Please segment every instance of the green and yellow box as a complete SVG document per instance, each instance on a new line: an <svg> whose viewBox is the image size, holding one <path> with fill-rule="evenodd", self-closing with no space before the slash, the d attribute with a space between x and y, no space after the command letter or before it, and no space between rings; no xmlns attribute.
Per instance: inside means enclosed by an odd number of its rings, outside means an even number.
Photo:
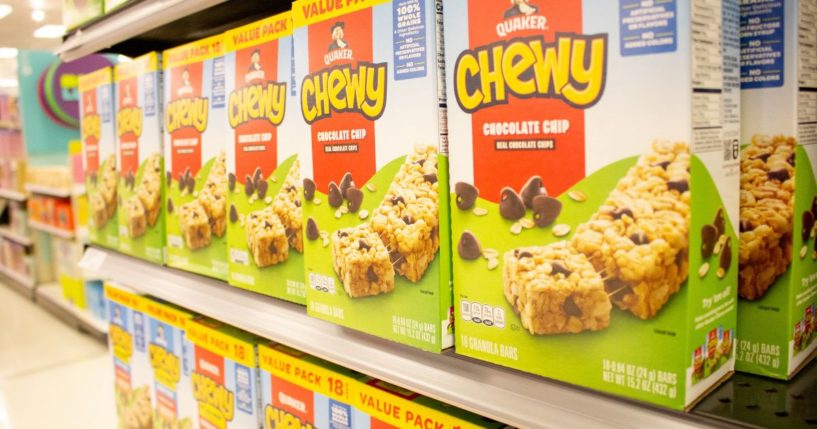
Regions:
<svg viewBox="0 0 817 429"><path fill-rule="evenodd" d="M232 285L301 304L305 304L306 292L304 281L301 183L299 153L303 141L297 134L298 126L305 128L297 110L298 102L297 91L292 82L292 19L289 11L229 31L225 33L228 105L227 153L228 175L228 241L230 272L229 281Z"/></svg>
<svg viewBox="0 0 817 429"><path fill-rule="evenodd" d="M118 249L119 239L117 220L118 192L117 148L116 129L113 106L113 69L109 66L79 77L81 138L83 145L83 158L89 214L88 225L89 239L92 243L113 249Z"/></svg>
<svg viewBox="0 0 817 429"><path fill-rule="evenodd" d="M425 428L448 429L504 428L504 425L385 382L350 370L276 343L267 343L259 346L259 360L261 379L261 392L265 429L282 428Z"/></svg>
<svg viewBox="0 0 817 429"><path fill-rule="evenodd" d="M154 51L128 62L119 64L114 68L117 148L118 162L118 213L119 251L159 264L164 263L165 255L164 181L161 89L161 56Z"/></svg>
<svg viewBox="0 0 817 429"><path fill-rule="evenodd" d="M224 62L225 43L221 34L163 51L164 83L164 129L167 259L169 266L224 280L228 279L227 237L227 190L226 155L227 116L226 72Z"/></svg>
<svg viewBox="0 0 817 429"><path fill-rule="evenodd" d="M739 136L738 37L738 1L672 1L660 2L588 0L448 0L444 2L446 80L451 168L450 189L457 353L566 382L676 409L688 408L733 372L737 297Z"/></svg>
<svg viewBox="0 0 817 429"><path fill-rule="evenodd" d="M817 64L814 60L814 41L817 36L817 5L812 1L796 1L779 2L764 0L742 4L741 9L741 37L742 139L740 205L740 251L737 370L783 379L791 377L807 363L817 346L817 328L815 316L817 301L817 244L815 222L817 215L817 183L814 178L817 165Z"/></svg>
<svg viewBox="0 0 817 429"><path fill-rule="evenodd" d="M257 345L265 340L236 328L215 320L200 316L187 324L186 334L193 345L193 355L194 359L191 378L193 397L198 405L198 419L194 427L208 427L225 429L242 428L258 428L261 424L261 415L258 372Z"/></svg>
<svg viewBox="0 0 817 429"><path fill-rule="evenodd" d="M293 4L296 79L301 120L306 125L299 141L302 146L304 239L308 314L348 327L436 353L452 345L451 290L447 180L448 165L441 63L438 59L439 3L371 0L339 3L336 9L326 10L318 0L302 0Z"/></svg>

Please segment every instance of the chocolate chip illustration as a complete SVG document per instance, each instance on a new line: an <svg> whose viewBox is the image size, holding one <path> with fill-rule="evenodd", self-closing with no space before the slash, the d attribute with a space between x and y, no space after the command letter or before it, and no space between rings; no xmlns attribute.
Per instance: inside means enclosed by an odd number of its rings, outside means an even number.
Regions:
<svg viewBox="0 0 817 429"><path fill-rule="evenodd" d="M514 252L514 256L518 259L534 257L533 256L531 253L527 251L522 251L516 250Z"/></svg>
<svg viewBox="0 0 817 429"><path fill-rule="evenodd" d="M767 161L771 154L769 153L764 153L766 154L761 154L756 156L751 159L753 160L759 160L765 163Z"/></svg>
<svg viewBox="0 0 817 429"><path fill-rule="evenodd" d="M172 199L168 198L167 203L167 211L172 214L174 210L174 207Z"/></svg>
<svg viewBox="0 0 817 429"><path fill-rule="evenodd" d="M526 210L525 205L521 197L510 187L506 187L501 190L500 197L499 210L502 217L511 220L517 220L525 216Z"/></svg>
<svg viewBox="0 0 817 429"><path fill-rule="evenodd" d="M424 174L423 178L424 178L425 181L431 184L437 183L438 179L436 173L430 173L428 174Z"/></svg>
<svg viewBox="0 0 817 429"><path fill-rule="evenodd" d="M725 271L723 272L728 272L731 265L732 258L731 239L727 239L725 243L724 247L720 255L720 267Z"/></svg>
<svg viewBox="0 0 817 429"><path fill-rule="evenodd" d="M360 208L362 204L364 196L363 192L359 189L354 187L350 187L346 192L347 198L347 206L350 212L353 213L357 212Z"/></svg>
<svg viewBox="0 0 817 429"><path fill-rule="evenodd" d="M683 193L689 190L689 184L687 180L680 179L682 180L673 180L667 182L668 189L678 191L679 193Z"/></svg>
<svg viewBox="0 0 817 429"><path fill-rule="evenodd" d="M420 159L414 162L416 164L422 167L424 164L426 160L423 158Z"/></svg>
<svg viewBox="0 0 817 429"><path fill-rule="evenodd" d="M474 234L469 231L464 231L458 243L457 248L460 257L466 260L474 260L479 258L482 254L480 243L474 235Z"/></svg>
<svg viewBox="0 0 817 429"><path fill-rule="evenodd" d="M236 183L236 177L234 173L229 173L228 178L228 186L230 191L234 191Z"/></svg>
<svg viewBox="0 0 817 429"><path fill-rule="evenodd" d="M256 188L256 190L259 186L259 182L263 181L263 177L262 170L258 166L254 171L252 179L253 184Z"/></svg>
<svg viewBox="0 0 817 429"><path fill-rule="evenodd" d="M307 221L306 228L306 235L308 239L313 241L319 238L320 234L319 229L315 220L310 216Z"/></svg>
<svg viewBox="0 0 817 429"><path fill-rule="evenodd" d="M308 178L303 178L303 190L304 196L307 201L310 201L314 199L315 192L316 188L314 181Z"/></svg>
<svg viewBox="0 0 817 429"><path fill-rule="evenodd" d="M369 266L368 270L367 271L367 279L371 282L377 282L379 278L378 279L378 275L375 272L373 266Z"/></svg>
<svg viewBox="0 0 817 429"><path fill-rule="evenodd" d="M479 194L479 190L472 185L464 182L457 182L455 185L456 203L458 208L462 210L468 210L473 206Z"/></svg>
<svg viewBox="0 0 817 429"><path fill-rule="evenodd" d="M300 199L296 199L294 202L294 205L297 207L301 207L302 203L301 203Z"/></svg>
<svg viewBox="0 0 817 429"><path fill-rule="evenodd" d="M235 223L238 219L239 218L237 210L235 206L231 204L229 214L229 218L231 223Z"/></svg>
<svg viewBox="0 0 817 429"><path fill-rule="evenodd" d="M639 245L648 244L649 240L647 236L644 232L639 231L634 233L630 235L630 239L632 240L634 244Z"/></svg>
<svg viewBox="0 0 817 429"><path fill-rule="evenodd" d="M543 182L540 176L532 176L526 183L523 187L521 191L521 197L523 201L526 208L532 208L532 202L533 198L539 195L547 195L547 192L543 184Z"/></svg>
<svg viewBox="0 0 817 429"><path fill-rule="evenodd" d="M813 197L815 198L812 201L811 208L810 210L814 218L817 219L817 197Z"/></svg>
<svg viewBox="0 0 817 429"><path fill-rule="evenodd" d="M747 220L741 220L739 223L739 232L747 232L752 230L753 229L749 221Z"/></svg>
<svg viewBox="0 0 817 429"><path fill-rule="evenodd" d="M627 216L631 218L631 219L635 219L634 212L633 214L632 210L626 207L622 207L614 211L612 215L614 219L620 219L625 216Z"/></svg>
<svg viewBox="0 0 817 429"><path fill-rule="evenodd" d="M664 161L653 164L653 166L657 166L665 170L667 169L671 162L669 161Z"/></svg>
<svg viewBox="0 0 817 429"><path fill-rule="evenodd" d="M545 227L553 223L558 217L562 209L562 205L560 201L554 198L547 196L541 195L534 197L532 202L533 218L536 225L540 227Z"/></svg>
<svg viewBox="0 0 817 429"><path fill-rule="evenodd" d="M411 215L407 214L403 216L402 219L406 225L411 225L415 223L415 222Z"/></svg>
<svg viewBox="0 0 817 429"><path fill-rule="evenodd" d="M187 188L187 178L184 174L180 174L182 175L179 175L178 184L179 190L180 192L184 192Z"/></svg>
<svg viewBox="0 0 817 429"><path fill-rule="evenodd" d="M716 214L712 224L717 230L718 236L722 235L726 233L725 226L725 221L722 208L719 208Z"/></svg>
<svg viewBox="0 0 817 429"><path fill-rule="evenodd" d="M188 177L187 184L188 189L188 193L190 194L194 192L196 183L196 179L193 177Z"/></svg>
<svg viewBox="0 0 817 429"><path fill-rule="evenodd" d="M573 317L581 317L582 313L581 309L577 305L574 300L572 294L565 299L562 307L566 314Z"/></svg>
<svg viewBox="0 0 817 429"><path fill-rule="evenodd" d="M773 170L768 172L767 175L770 180L777 180L783 182L790 178L789 171L784 168Z"/></svg>
<svg viewBox="0 0 817 429"><path fill-rule="evenodd" d="M278 250L276 245L274 244L276 243L270 243L269 247L268 248L270 252L270 253L274 254L278 253Z"/></svg>
<svg viewBox="0 0 817 429"><path fill-rule="evenodd" d="M348 198L347 192L350 188L355 186L351 173L348 172L343 175L339 187L343 198Z"/></svg>
<svg viewBox="0 0 817 429"><path fill-rule="evenodd" d="M563 265L560 263L556 262L552 262L551 265L552 269L551 270L551 274L553 275L558 274L562 274L566 277L570 276L572 273L572 271L568 269Z"/></svg>
<svg viewBox="0 0 817 429"><path fill-rule="evenodd" d="M167 171L166 174L166 186L168 186L169 187L172 183L172 173L169 171Z"/></svg>
<svg viewBox="0 0 817 429"><path fill-rule="evenodd" d="M802 214L802 238L804 242L809 240L812 229L814 226L814 221L815 221L814 217L810 211L807 211Z"/></svg>
<svg viewBox="0 0 817 429"><path fill-rule="evenodd" d="M244 188L246 196L251 196L255 191L255 187L251 176L246 174L245 179L245 183Z"/></svg>
<svg viewBox="0 0 817 429"><path fill-rule="evenodd" d="M360 250L367 251L371 249L371 247L365 240L361 239L360 239L358 243L358 247Z"/></svg>
<svg viewBox="0 0 817 429"><path fill-rule="evenodd" d="M390 202L392 206L396 206L400 203L406 204L405 203L405 199L401 196L396 196L391 199Z"/></svg>
<svg viewBox="0 0 817 429"><path fill-rule="evenodd" d="M701 251L703 259L709 258L712 254L716 243L720 235L716 227L710 224L707 224L702 227L701 232Z"/></svg>
<svg viewBox="0 0 817 429"><path fill-rule="evenodd" d="M268 182L264 180L260 180L256 186L258 188L256 189L258 196L258 198L263 200L266 196L267 191L269 186Z"/></svg>
<svg viewBox="0 0 817 429"><path fill-rule="evenodd" d="M330 182L329 186L328 201L330 206L336 208L340 206L343 202L343 197L341 191L335 182Z"/></svg>
<svg viewBox="0 0 817 429"><path fill-rule="evenodd" d="M339 231L338 234L339 237L342 238L347 237L348 235L348 233L343 231Z"/></svg>
<svg viewBox="0 0 817 429"><path fill-rule="evenodd" d="M796 157L795 152L793 152L787 157L787 161L790 165L794 167L795 165L795 161Z"/></svg>

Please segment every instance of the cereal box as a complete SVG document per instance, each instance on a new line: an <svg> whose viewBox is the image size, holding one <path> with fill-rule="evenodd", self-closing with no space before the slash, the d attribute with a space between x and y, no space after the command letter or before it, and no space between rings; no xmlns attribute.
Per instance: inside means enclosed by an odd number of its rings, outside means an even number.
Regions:
<svg viewBox="0 0 817 429"><path fill-rule="evenodd" d="M153 428L164 428L193 429L198 419L198 408L193 396L191 377L193 364L193 348L185 334L185 328L194 315L190 312L168 303L145 299L145 311L149 318L147 322L147 347L153 378L151 394L153 406Z"/></svg>
<svg viewBox="0 0 817 429"><path fill-rule="evenodd" d="M309 129L302 137L304 151L302 155L306 272L308 282L307 299L309 314L365 332L435 352L452 345L451 300L447 192L447 164L444 112L445 102L438 54L439 2L414 0L337 2L328 7L326 1L304 0L293 3L296 81L299 87L300 112Z"/></svg>
<svg viewBox="0 0 817 429"><path fill-rule="evenodd" d="M269 343L259 345L259 358L264 429L287 428L426 428L448 429L461 428L504 428L502 424L441 403L418 394L330 363L279 344Z"/></svg>
<svg viewBox="0 0 817 429"><path fill-rule="evenodd" d="M817 0L776 1L760 0L741 4L741 52L742 124L741 142L744 146L741 155L739 286L738 337L737 370L784 379L792 376L805 362L817 344L799 341L807 308L817 303L817 243L815 239L817 211L817 186L814 173L817 166L817 33Z"/></svg>
<svg viewBox="0 0 817 429"><path fill-rule="evenodd" d="M147 348L148 340L148 317L145 313L147 299L112 284L106 284L104 293L108 301L109 349L113 356L114 368L114 389L119 428L141 428L152 427L153 417L152 393L153 385L153 373Z"/></svg>
<svg viewBox="0 0 817 429"><path fill-rule="evenodd" d="M191 377L193 396L198 405L198 420L193 427L226 429L239 428L258 428L261 423L260 398L258 390L258 368L256 347L262 340L239 329L205 317L197 317L187 324L186 335L193 344L193 352L194 360Z"/></svg>
<svg viewBox="0 0 817 429"><path fill-rule="evenodd" d="M225 280L228 272L227 253L227 201L226 146L224 138L227 134L224 47L223 37L218 35L164 51L163 55L164 77L164 114L166 210L167 262L170 266Z"/></svg>
<svg viewBox="0 0 817 429"><path fill-rule="evenodd" d="M113 105L113 69L109 66L88 74L83 75L79 78L81 134L89 212L88 228L90 242L117 250L119 241L117 219L118 198L117 193L119 176L117 172L115 123Z"/></svg>
<svg viewBox="0 0 817 429"><path fill-rule="evenodd" d="M226 139L228 143L228 241L231 284L268 295L303 304L307 295L304 282L300 163L297 153L303 143L297 132L304 133L307 127L299 117L292 63L292 24L290 11L230 31L225 34L229 128Z"/></svg>
<svg viewBox="0 0 817 429"><path fill-rule="evenodd" d="M721 332L734 329L737 287L737 240L739 155L738 2L705 0L648 2L633 0L446 0L445 5L445 50L451 166L450 189L457 353L564 381L676 409L685 409L733 371L734 346L724 351Z"/></svg>
<svg viewBox="0 0 817 429"><path fill-rule="evenodd" d="M119 197L118 222L120 251L160 264L164 263L165 222L163 209L164 201L161 96L161 73L160 54L152 52L131 61L119 64L114 68L115 82L116 130L118 149L119 180L117 193Z"/></svg>

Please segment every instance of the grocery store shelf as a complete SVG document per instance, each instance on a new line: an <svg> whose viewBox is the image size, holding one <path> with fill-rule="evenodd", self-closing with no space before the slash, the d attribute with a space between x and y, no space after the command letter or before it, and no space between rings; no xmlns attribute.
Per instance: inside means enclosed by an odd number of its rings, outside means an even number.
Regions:
<svg viewBox="0 0 817 429"><path fill-rule="evenodd" d="M0 236L4 237L21 245L25 246L29 246L33 244L30 238L12 231L7 227L0 227Z"/></svg>
<svg viewBox="0 0 817 429"><path fill-rule="evenodd" d="M26 195L18 191L7 189L0 189L0 198L3 198L9 200L17 201L21 202L26 200Z"/></svg>
<svg viewBox="0 0 817 429"><path fill-rule="evenodd" d="M152 50L160 50L204 37L222 32L229 28L261 18L290 8L292 2L286 1L200 0L143 0L133 2L83 26L67 35L57 52L64 61L72 61L97 51L109 51L132 56L136 56Z"/></svg>
<svg viewBox="0 0 817 429"><path fill-rule="evenodd" d="M31 183L25 185L26 190L31 193L48 196L64 198L69 198L72 194L72 189L50 187L36 184L29 184Z"/></svg>
<svg viewBox="0 0 817 429"><path fill-rule="evenodd" d="M96 338L103 340L107 337L108 325L102 320L98 319L86 311L75 306L63 298L61 287L56 283L40 285L36 290L35 297L36 302L46 309L71 325L83 330L87 332Z"/></svg>
<svg viewBox="0 0 817 429"><path fill-rule="evenodd" d="M75 234L74 231L56 227L29 219L28 223L30 228L31 228L55 235L60 237L69 239L74 237Z"/></svg>
<svg viewBox="0 0 817 429"><path fill-rule="evenodd" d="M305 308L230 287L223 282L149 263L105 249L90 247L79 264L87 273L114 281L137 291L155 296L322 358L445 402L515 426L530 428L678 428L711 427L714 421L692 415L662 410L460 357L450 353L440 355L424 352L347 329L307 316Z"/></svg>
<svg viewBox="0 0 817 429"><path fill-rule="evenodd" d="M36 283L33 278L24 275L11 270L3 266L0 266L0 275L4 276L8 281L6 283L30 299L33 298L36 287Z"/></svg>

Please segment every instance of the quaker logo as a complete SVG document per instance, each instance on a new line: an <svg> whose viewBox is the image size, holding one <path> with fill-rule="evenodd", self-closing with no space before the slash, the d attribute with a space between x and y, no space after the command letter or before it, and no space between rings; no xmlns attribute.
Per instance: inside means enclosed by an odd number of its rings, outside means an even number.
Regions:
<svg viewBox="0 0 817 429"><path fill-rule="evenodd" d="M505 37L512 33L520 31L531 30L544 31L548 29L546 17L540 14L539 7L528 0L510 0L512 6L504 12L503 19L496 27L496 32L498 36Z"/></svg>
<svg viewBox="0 0 817 429"><path fill-rule="evenodd" d="M124 93L121 105L124 107L131 106L134 104L132 95L131 94L131 85L125 85L124 88Z"/></svg>
<svg viewBox="0 0 817 429"><path fill-rule="evenodd" d="M244 79L245 83L249 83L253 81L259 80L263 80L265 77L265 73L262 67L261 62L261 52L259 49L255 49L251 54L249 67Z"/></svg>
<svg viewBox="0 0 817 429"><path fill-rule="evenodd" d="M93 105L93 97L92 95L89 91L86 95L86 99L84 105L84 113L87 114L91 114L93 113L95 109Z"/></svg>
<svg viewBox="0 0 817 429"><path fill-rule="evenodd" d="M345 22L341 21L336 21L330 28L330 32L332 40L328 48L328 52L324 59L325 64L328 65L336 61L343 60L347 60L351 61L353 58L353 52L345 38Z"/></svg>
<svg viewBox="0 0 817 429"><path fill-rule="evenodd" d="M193 87L190 80L190 73L188 69L184 68L182 72L181 77L182 82L180 87L178 88L177 93L178 96L183 96L193 94Z"/></svg>

